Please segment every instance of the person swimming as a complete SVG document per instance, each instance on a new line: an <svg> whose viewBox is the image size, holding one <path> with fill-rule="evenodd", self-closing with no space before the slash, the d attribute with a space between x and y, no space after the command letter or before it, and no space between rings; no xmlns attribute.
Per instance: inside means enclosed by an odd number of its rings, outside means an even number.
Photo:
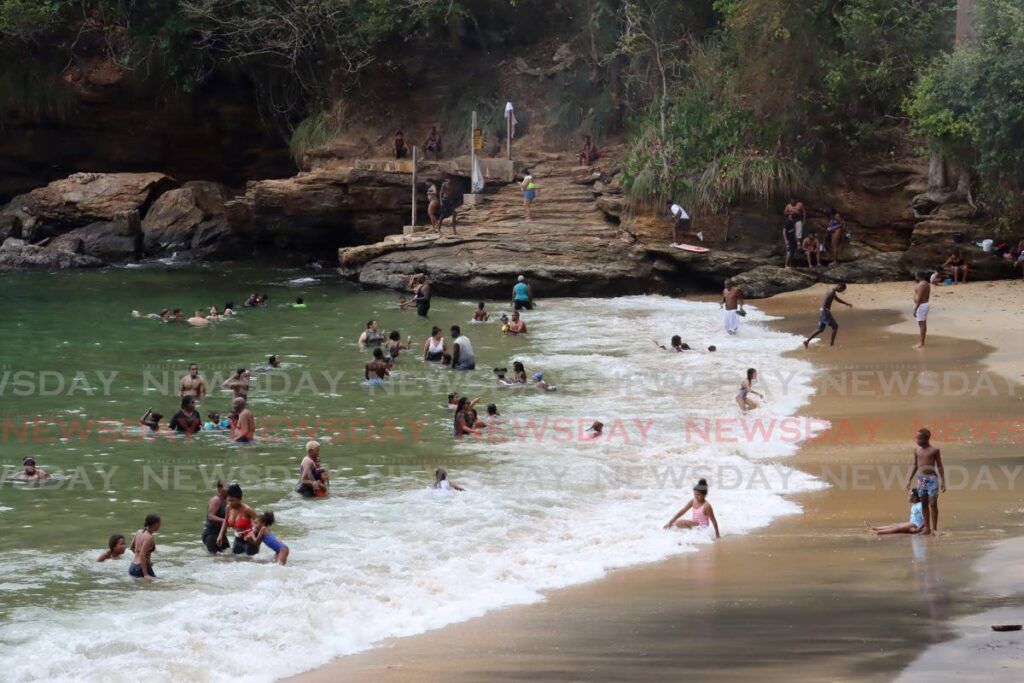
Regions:
<svg viewBox="0 0 1024 683"><path fill-rule="evenodd" d="M280 355L274 354L269 356L266 363L258 368L258 371L265 372L275 369L281 368L281 359Z"/></svg>
<svg viewBox="0 0 1024 683"><path fill-rule="evenodd" d="M463 487L459 486L448 479L446 470L442 468L438 468L435 472L435 481L432 487L434 489L448 492L455 491L466 491Z"/></svg>
<svg viewBox="0 0 1024 683"><path fill-rule="evenodd" d="M275 522L275 514L271 511L264 511L255 520L253 528L248 537L247 542L255 546L258 552L260 546L265 545L275 553L275 561L281 565L286 565L290 550L288 546L277 539L276 535L270 532L270 528Z"/></svg>
<svg viewBox="0 0 1024 683"><path fill-rule="evenodd" d="M669 348L655 340L652 341L662 350L680 352L692 349L689 345L683 342L680 335L675 335L671 337Z"/></svg>
<svg viewBox="0 0 1024 683"><path fill-rule="evenodd" d="M586 431L583 436L583 441L591 441L600 438L603 434L603 423L599 421L595 421Z"/></svg>
<svg viewBox="0 0 1024 683"><path fill-rule="evenodd" d="M538 372L533 375L534 383L534 388L542 390L548 390L552 388L543 378L543 373Z"/></svg>
<svg viewBox="0 0 1024 683"><path fill-rule="evenodd" d="M104 562L111 559L118 559L123 556L127 548L125 537L123 534L112 534L108 540L108 550L103 552L96 560L98 562Z"/></svg>
<svg viewBox="0 0 1024 683"><path fill-rule="evenodd" d="M513 366L513 378L512 382L516 384L527 384L527 374L523 363L519 361L514 361Z"/></svg>
<svg viewBox="0 0 1024 683"><path fill-rule="evenodd" d="M719 528L711 504L707 501L708 485L706 479L701 478L693 489L694 493L693 497L669 522L664 525L664 529L669 529L674 526L680 528L687 529L700 527L705 528L711 524L714 528L716 539L720 538ZM692 508L693 512L693 520L680 519Z"/></svg>
<svg viewBox="0 0 1024 683"><path fill-rule="evenodd" d="M388 340L385 344L385 347L392 360L397 359L401 350L407 350L411 348L411 336L407 337L407 341L404 345L401 341L401 333L397 330L392 330L388 336Z"/></svg>
<svg viewBox="0 0 1024 683"><path fill-rule="evenodd" d="M230 428L230 421L226 418L221 418L220 413L216 411L212 411L207 414L207 421L203 425L203 429L207 431L218 430L226 430Z"/></svg>
<svg viewBox="0 0 1024 683"><path fill-rule="evenodd" d="M485 302L478 302L478 307L474 314L473 320L476 322L487 322L489 318L489 313L485 309Z"/></svg>
<svg viewBox="0 0 1024 683"><path fill-rule="evenodd" d="M37 468L36 463L33 457L30 456L23 459L23 471L13 474L13 480L24 481L39 482L49 479L50 475L45 471Z"/></svg>
<svg viewBox="0 0 1024 683"><path fill-rule="evenodd" d="M295 301L291 306L292 309L306 309L307 305L304 303L304 299L301 297L297 297Z"/></svg>
<svg viewBox="0 0 1024 683"><path fill-rule="evenodd" d="M163 416L159 412L154 412L152 408L149 408L146 412L140 419L139 424L148 428L151 432L159 431L159 423Z"/></svg>

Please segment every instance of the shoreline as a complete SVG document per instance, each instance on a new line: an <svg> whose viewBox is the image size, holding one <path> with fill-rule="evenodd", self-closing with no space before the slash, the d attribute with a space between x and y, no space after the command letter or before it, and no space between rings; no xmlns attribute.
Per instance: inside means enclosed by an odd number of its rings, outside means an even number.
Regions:
<svg viewBox="0 0 1024 683"><path fill-rule="evenodd" d="M956 590L972 583L972 562L965 562L1005 534L1021 534L1021 526L1005 517L997 522L1007 529L990 529L984 506L973 504L939 520L954 528L933 539L864 538L861 523L902 520L906 503L892 490L860 492L828 490L790 496L805 512L775 520L771 527L656 563L615 570L597 581L545 593L543 602L501 609L471 620L407 638L395 639L288 680L477 680L481 678L618 679L642 671L656 679L683 667L718 680L748 680L752 671L799 681L851 675L868 680L888 680L913 663L923 642L942 643L954 638L955 619L976 611ZM808 354L819 374L844 365L878 363L877 345L882 341L891 365L955 368L977 374L1008 366L1013 348L998 344L1021 331L1018 323L987 339L991 346L947 335L962 312L956 298L937 287L932 318L936 336L924 362L906 333L910 310L901 313L900 300L910 298L909 284L853 285L848 294L855 311L836 313L843 325L834 356L815 346ZM834 398L817 394L800 414L833 418L876 416L882 407L890 421L872 435L874 442L841 444L844 460L865 465L903 467L910 449L908 400L893 396L881 407L876 396ZM790 315L771 324L782 331L797 332L814 325L823 286L759 301L754 305L772 315ZM823 437L802 445L796 454L780 462L817 476L829 464L836 445ZM922 407L964 413L956 396L937 397ZM946 447L947 457L967 449L972 466L994 456L974 447ZM1009 407L995 396L971 407L979 416ZM837 596L856 608L835 625ZM798 649L814 656L788 662L777 654ZM983 303L976 314L986 318L999 313L998 306ZM749 653L743 665L728 659L736 646ZM865 561L864 543L879 555L877 564ZM707 633L693 633L690 624L708 620ZM915 571L905 569L908 542ZM919 590L907 592L901 584L909 581ZM1005 459L1003 443L994 460ZM997 286L984 283L957 289Z"/></svg>

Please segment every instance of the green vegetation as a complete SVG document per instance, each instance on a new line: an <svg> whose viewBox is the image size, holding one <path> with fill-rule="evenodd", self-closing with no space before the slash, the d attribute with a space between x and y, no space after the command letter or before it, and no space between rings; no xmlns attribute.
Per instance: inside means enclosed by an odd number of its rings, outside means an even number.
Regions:
<svg viewBox="0 0 1024 683"><path fill-rule="evenodd" d="M907 110L918 133L927 137L937 152L977 169L983 196L994 210L1019 220L1024 219L1024 144L1024 8L1018 0L977 0L976 5L976 33L973 41L938 59L915 86L907 104Z"/></svg>
<svg viewBox="0 0 1024 683"><path fill-rule="evenodd" d="M716 211L744 199L768 200L805 187L833 171L838 156L855 148L869 149L878 130L904 125L902 104L920 70L952 43L954 0L842 0L833 4L807 0L718 0L713 3L714 19L701 40L688 39L674 54L675 63L666 71L673 80L663 93L653 92L648 110L636 117L633 151L625 164L625 185L634 201L655 203L670 196L688 202L699 210ZM657 62L657 51L650 45L630 52L639 63ZM677 24L660 29L662 42L670 41Z"/></svg>

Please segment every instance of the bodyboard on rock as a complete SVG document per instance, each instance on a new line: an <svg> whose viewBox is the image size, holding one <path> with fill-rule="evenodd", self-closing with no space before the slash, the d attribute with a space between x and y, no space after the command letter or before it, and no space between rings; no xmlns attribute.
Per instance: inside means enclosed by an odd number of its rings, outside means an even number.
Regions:
<svg viewBox="0 0 1024 683"><path fill-rule="evenodd" d="M670 246L681 250L696 253L706 253L710 252L710 249L705 247L693 245L673 243Z"/></svg>

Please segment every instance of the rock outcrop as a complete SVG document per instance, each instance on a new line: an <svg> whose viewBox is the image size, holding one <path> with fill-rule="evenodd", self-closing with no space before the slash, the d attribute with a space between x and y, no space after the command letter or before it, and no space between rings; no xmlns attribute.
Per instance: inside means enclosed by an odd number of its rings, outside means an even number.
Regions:
<svg viewBox="0 0 1024 683"><path fill-rule="evenodd" d="M812 285L818 280L814 274L800 271L792 268L788 269L773 265L762 265L732 278L733 283L742 290L745 297L753 299L764 298L784 292L803 289Z"/></svg>
<svg viewBox="0 0 1024 683"><path fill-rule="evenodd" d="M38 270L64 270L72 268L96 268L105 265L100 259L59 249L28 244L23 240L16 238L7 238L0 247L0 272L31 269Z"/></svg>
<svg viewBox="0 0 1024 683"><path fill-rule="evenodd" d="M151 204L165 191L177 185L175 180L161 173L115 173L111 174L89 173L78 173L15 198L0 214L16 224L21 238L33 243L94 223L112 221L120 213L134 211L144 215Z"/></svg>
<svg viewBox="0 0 1024 683"><path fill-rule="evenodd" d="M167 191L155 201L142 222L145 252L150 255L163 254L187 250L203 252L207 255L224 254L233 246L225 206L230 196L227 188L217 183L201 181L190 181L179 188Z"/></svg>

